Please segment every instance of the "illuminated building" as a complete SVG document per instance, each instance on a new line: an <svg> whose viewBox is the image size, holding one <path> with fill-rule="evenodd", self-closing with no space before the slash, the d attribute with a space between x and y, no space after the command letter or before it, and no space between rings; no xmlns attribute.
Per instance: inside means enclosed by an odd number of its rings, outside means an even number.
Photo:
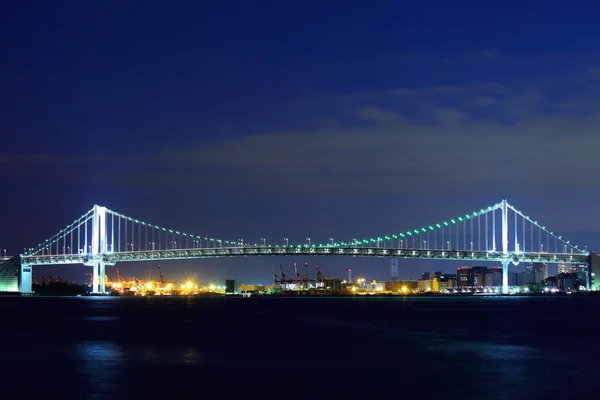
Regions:
<svg viewBox="0 0 600 400"><path fill-rule="evenodd" d="M590 289L596 291L600 291L600 254L596 253L591 253L590 256L589 266L590 265L589 271Z"/></svg>
<svg viewBox="0 0 600 400"><path fill-rule="evenodd" d="M457 275L453 274L443 274L440 272L434 272L433 277L430 281L430 290L434 292L443 292L448 289L455 287L457 279Z"/></svg>
<svg viewBox="0 0 600 400"><path fill-rule="evenodd" d="M531 275L532 283L539 283L548 278L548 265L544 263L527 263L525 269L525 273Z"/></svg>
<svg viewBox="0 0 600 400"><path fill-rule="evenodd" d="M417 290L418 285L417 281L391 281L387 282L383 282L383 290L391 292L412 292Z"/></svg>
<svg viewBox="0 0 600 400"><path fill-rule="evenodd" d="M270 289L271 288L266 286L257 284L251 285L247 285L243 283L240 286L240 292L247 292L245 293L252 292L250 293L259 292L266 293L268 289Z"/></svg>
<svg viewBox="0 0 600 400"><path fill-rule="evenodd" d="M14 257L4 262L0 261L0 292L19 292L19 277L20 261L18 257Z"/></svg>
<svg viewBox="0 0 600 400"><path fill-rule="evenodd" d="M422 279L418 280L418 291L421 292L427 292L431 290L431 280L429 279Z"/></svg>
<svg viewBox="0 0 600 400"><path fill-rule="evenodd" d="M579 279L587 282L588 278L588 274L587 265L583 264L570 264L562 263L558 265L558 274L576 274Z"/></svg>
<svg viewBox="0 0 600 400"><path fill-rule="evenodd" d="M448 288L448 282L440 279L432 279L431 282L431 291L436 292L443 292L447 290Z"/></svg>
<svg viewBox="0 0 600 400"><path fill-rule="evenodd" d="M564 263L560 263L559 265L558 263L558 274L563 274L571 272L570 270L572 265Z"/></svg>
<svg viewBox="0 0 600 400"><path fill-rule="evenodd" d="M457 280L457 287L474 287L474 270L470 267L461 267L457 269L457 274L456 272Z"/></svg>
<svg viewBox="0 0 600 400"><path fill-rule="evenodd" d="M548 265L544 263L539 263L526 263L525 267L525 271L518 273L515 280L514 285L521 286L525 286L531 284L539 284L545 281L548 277Z"/></svg>

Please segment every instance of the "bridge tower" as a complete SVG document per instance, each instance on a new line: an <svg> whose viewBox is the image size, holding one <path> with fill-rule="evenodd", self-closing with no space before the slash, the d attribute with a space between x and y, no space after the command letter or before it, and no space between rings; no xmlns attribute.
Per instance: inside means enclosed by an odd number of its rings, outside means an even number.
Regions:
<svg viewBox="0 0 600 400"><path fill-rule="evenodd" d="M504 199L501 204L502 216L502 247L503 256L507 258L508 252L508 204L506 199ZM502 259L503 286L502 291L504 294L508 294L508 268L511 261L506 258Z"/></svg>
<svg viewBox="0 0 600 400"><path fill-rule="evenodd" d="M107 251L106 218L106 208L94 204L92 220L92 231L91 262L84 264L92 267L93 280L92 281L92 294L105 293L105 263L102 259L102 257Z"/></svg>

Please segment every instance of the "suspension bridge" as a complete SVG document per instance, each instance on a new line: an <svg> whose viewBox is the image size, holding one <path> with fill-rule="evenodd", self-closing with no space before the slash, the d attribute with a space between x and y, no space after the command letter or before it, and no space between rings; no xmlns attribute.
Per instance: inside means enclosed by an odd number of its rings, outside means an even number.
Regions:
<svg viewBox="0 0 600 400"><path fill-rule="evenodd" d="M505 199L496 204L446 221L399 233L378 237L351 240L343 242L311 243L309 237L297 244L290 244L288 239L281 245L267 245L264 238L259 244L245 243L242 239L226 240L182 232L155 225L127 216L97 205L54 235L33 248L26 249L20 256L20 291L25 293L31 292L33 266L68 264L82 264L93 268L93 293L105 293L105 267L124 262L208 258L263 256L331 256L374 257L501 262L503 266L503 292L508 294L508 267L510 263L528 262L589 264L589 253L555 233L509 204Z"/></svg>

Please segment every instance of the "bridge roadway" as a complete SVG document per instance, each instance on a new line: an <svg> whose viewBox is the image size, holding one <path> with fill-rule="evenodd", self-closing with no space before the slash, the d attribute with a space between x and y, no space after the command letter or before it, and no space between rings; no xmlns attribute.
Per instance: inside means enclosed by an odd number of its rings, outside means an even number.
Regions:
<svg viewBox="0 0 600 400"><path fill-rule="evenodd" d="M89 265L99 262L109 265L122 262L145 261L157 261L183 259L272 256L323 256L368 257L394 257L416 259L431 259L465 261L506 261L514 263L525 262L568 263L587 264L589 256L584 253L580 254L566 253L541 253L537 252L521 253L510 253L505 255L500 252L454 250L433 250L392 248L346 247L304 247L282 246L242 246L238 247L228 247L181 249L111 252L96 255L88 254L45 255L22 256L22 264L29 265L84 264Z"/></svg>

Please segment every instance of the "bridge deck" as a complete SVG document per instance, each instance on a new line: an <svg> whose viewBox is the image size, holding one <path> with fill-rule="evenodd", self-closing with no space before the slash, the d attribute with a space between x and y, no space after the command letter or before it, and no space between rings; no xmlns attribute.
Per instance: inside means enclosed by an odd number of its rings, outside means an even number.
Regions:
<svg viewBox="0 0 600 400"><path fill-rule="evenodd" d="M505 255L500 252L453 250L433 250L390 248L348 247L309 247L242 246L236 247L180 249L118 252L93 255L87 254L45 255L23 256L23 264L32 265L71 264L90 264L101 261L107 264L124 262L158 260L156 261L183 259L273 256L315 256L392 257L422 259L436 259L468 261L492 261L509 260L513 262L580 263L588 263L588 254L556 253L510 253Z"/></svg>

